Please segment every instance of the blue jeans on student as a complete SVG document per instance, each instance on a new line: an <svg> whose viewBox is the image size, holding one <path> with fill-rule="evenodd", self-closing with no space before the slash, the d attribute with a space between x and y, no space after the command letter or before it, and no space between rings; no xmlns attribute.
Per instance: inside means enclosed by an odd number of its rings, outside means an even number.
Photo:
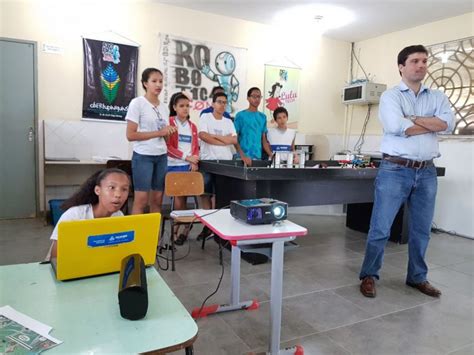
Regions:
<svg viewBox="0 0 474 355"><path fill-rule="evenodd" d="M204 192L207 194L211 194L211 195L215 194L215 175L210 173L204 172L202 172L203 176L204 184Z"/></svg>
<svg viewBox="0 0 474 355"><path fill-rule="evenodd" d="M134 151L132 157L132 174L134 189L136 191L143 191L147 192L151 190L158 191L164 191L164 186L165 176L167 172L167 154L157 155L146 155L140 154Z"/></svg>
<svg viewBox="0 0 474 355"><path fill-rule="evenodd" d="M406 281L412 283L418 283L426 281L428 268L424 260L430 237L431 227L434 211L437 188L437 180L436 169L433 165L428 167L418 169L408 168L382 159L375 182L375 197L369 232L367 240L365 256L360 275L360 279L369 276L379 279L379 271L382 266L385 246L390 234L390 230L394 219L401 205L407 202L409 215L408 227L409 231L408 247L409 257Z"/></svg>

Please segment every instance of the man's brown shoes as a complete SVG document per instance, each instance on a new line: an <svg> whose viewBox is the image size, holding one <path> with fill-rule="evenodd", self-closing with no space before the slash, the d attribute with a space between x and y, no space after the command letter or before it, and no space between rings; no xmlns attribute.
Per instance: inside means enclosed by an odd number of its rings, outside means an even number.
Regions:
<svg viewBox="0 0 474 355"><path fill-rule="evenodd" d="M373 277L367 276L363 278L360 286L360 290L362 294L366 297L374 298L376 295L375 282Z"/></svg>
<svg viewBox="0 0 474 355"><path fill-rule="evenodd" d="M441 291L432 286L428 281L426 281L419 283L415 284L415 283L406 282L407 285L414 288L418 289L421 292L429 296L434 297L440 297L441 295Z"/></svg>
<svg viewBox="0 0 474 355"><path fill-rule="evenodd" d="M425 281L420 283L414 284L416 283L405 282L409 286L417 289L421 292L429 296L434 297L441 297L441 291L431 285L428 281ZM375 281L373 277L367 276L362 279L360 287L360 292L366 297L374 298L376 295Z"/></svg>

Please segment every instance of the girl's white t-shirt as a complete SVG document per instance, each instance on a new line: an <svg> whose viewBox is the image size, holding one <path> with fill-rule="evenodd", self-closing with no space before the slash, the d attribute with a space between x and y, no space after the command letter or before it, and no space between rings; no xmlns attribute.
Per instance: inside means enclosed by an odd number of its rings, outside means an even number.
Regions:
<svg viewBox="0 0 474 355"><path fill-rule="evenodd" d="M277 128L268 128L267 139L270 145L273 152L292 152L292 144L294 141L296 134L296 130L288 128L284 131ZM286 161L287 156L286 154L282 154L281 158Z"/></svg>
<svg viewBox="0 0 474 355"><path fill-rule="evenodd" d="M91 204L87 204L83 205L75 206L70 208L62 214L54 229L50 238L52 240L58 240L58 227L60 223L66 221L87 220L94 219L93 208ZM123 216L122 211L118 211L113 213L110 217L118 217Z"/></svg>
<svg viewBox="0 0 474 355"><path fill-rule="evenodd" d="M138 124L137 132L150 132L159 130L168 125L169 125L169 110L162 102L157 106L155 106L148 101L144 96L134 98L130 103L127 112L126 119ZM168 153L166 143L163 137L158 137L142 141L133 141L133 150L139 154L148 155L160 155Z"/></svg>
<svg viewBox="0 0 474 355"><path fill-rule="evenodd" d="M183 124L176 116L175 120L176 126L178 130L178 149L183 153L183 157L187 157L187 156L191 155L192 149L192 132L191 125L187 119ZM175 158L168 155L168 166L185 166L190 164L182 159Z"/></svg>

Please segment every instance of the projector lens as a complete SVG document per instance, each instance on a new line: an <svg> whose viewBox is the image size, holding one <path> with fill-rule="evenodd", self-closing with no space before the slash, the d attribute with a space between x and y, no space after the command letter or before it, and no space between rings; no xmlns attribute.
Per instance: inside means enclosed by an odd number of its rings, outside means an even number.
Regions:
<svg viewBox="0 0 474 355"><path fill-rule="evenodd" d="M281 206L277 206L273 207L272 211L275 218L280 219L283 217L284 217L285 211L283 207Z"/></svg>

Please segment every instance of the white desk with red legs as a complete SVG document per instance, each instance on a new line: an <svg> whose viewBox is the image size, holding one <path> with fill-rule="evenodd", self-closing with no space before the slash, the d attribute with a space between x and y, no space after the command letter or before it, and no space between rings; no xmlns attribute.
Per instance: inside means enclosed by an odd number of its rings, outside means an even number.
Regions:
<svg viewBox="0 0 474 355"><path fill-rule="evenodd" d="M280 350L282 295L284 251L284 243L293 240L298 236L307 235L307 229L287 220L275 224L259 225L249 225L232 217L229 209L223 209L211 214L212 210L196 210L196 217L222 239L229 241L232 247L231 252L231 295L230 304L222 305L213 305L205 307L200 311L200 307L193 309L193 317L197 318L215 313L238 310L258 309L258 300L240 302L240 274L241 250L260 244L271 244L272 252L271 262L270 337L269 354L273 355L292 354L301 355L305 353L301 346Z"/></svg>

